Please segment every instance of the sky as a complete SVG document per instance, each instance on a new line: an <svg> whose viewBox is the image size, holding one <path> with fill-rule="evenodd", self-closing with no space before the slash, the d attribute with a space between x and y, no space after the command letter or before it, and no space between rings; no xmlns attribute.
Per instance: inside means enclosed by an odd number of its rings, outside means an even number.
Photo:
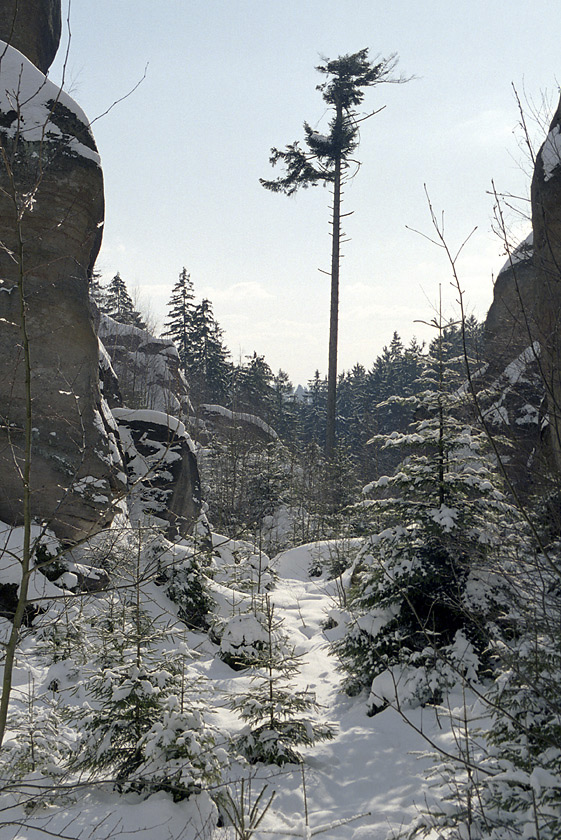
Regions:
<svg viewBox="0 0 561 840"><path fill-rule="evenodd" d="M526 213L531 168L525 148L514 88L522 101L530 135L539 148L558 98L559 6L549 0L424 0L164 0L72 0L65 35L50 77L60 82L67 47L65 87L87 113L101 154L105 180L106 216L103 246L96 266L107 283L118 270L143 311L162 328L172 289L184 265L189 270L197 299L209 298L235 362L254 352L264 355L274 372L286 369L295 385L327 371L329 278L321 272L330 270L329 190L316 186L290 198L264 190L258 180L281 174L269 166L269 150L303 138L303 121L322 132L330 118L316 85L322 80L315 68L322 60L368 48L371 58L399 55L398 72L412 79L403 85L382 85L367 91L361 111L384 109L363 124L358 157L363 164L344 195L346 242L341 272L339 370L348 370L358 361L368 369L396 330L404 340L431 338L429 326L441 294L445 316L455 317L457 293L450 287L451 273L444 251L429 240L434 236L427 194L453 253L469 237L457 264L467 310L483 319L492 301L493 281L505 260L505 245L494 231L494 190L522 197L523 201L502 203L511 238L523 238L529 229Z"/></svg>

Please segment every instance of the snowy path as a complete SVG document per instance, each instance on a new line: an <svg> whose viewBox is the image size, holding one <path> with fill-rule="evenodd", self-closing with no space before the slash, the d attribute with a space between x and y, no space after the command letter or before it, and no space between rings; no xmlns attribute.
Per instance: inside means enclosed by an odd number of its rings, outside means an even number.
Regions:
<svg viewBox="0 0 561 840"><path fill-rule="evenodd" d="M337 669L337 661L330 653L328 637L334 632L322 629L329 610L337 607L337 587L334 581L308 577L308 567L322 545L314 544L292 549L279 555L273 563L280 578L271 594L277 617L283 619L284 627L302 658L298 687L314 690L324 718L336 724L337 734L333 741L325 742L306 752L305 765L309 820L312 827L366 812L370 815L350 824L332 829L322 835L333 840L385 840L389 832L398 830L409 823L416 813L414 802L422 803L425 787L420 780L423 763L410 753L425 750L428 745L390 708L372 719L366 716L364 699L347 697L339 691L341 676ZM302 831L304 809L300 768L287 766L282 769L260 767L254 776L267 781L270 790L276 790L274 802L262 826L269 830ZM416 710L410 714L416 725L432 730L436 722L435 710ZM257 832L254 837L259 840L273 835Z"/></svg>

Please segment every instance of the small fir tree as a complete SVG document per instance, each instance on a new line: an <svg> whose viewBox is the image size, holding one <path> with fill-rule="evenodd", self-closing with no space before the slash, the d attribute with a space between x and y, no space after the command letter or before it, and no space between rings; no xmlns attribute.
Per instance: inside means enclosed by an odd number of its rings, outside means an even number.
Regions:
<svg viewBox="0 0 561 840"><path fill-rule="evenodd" d="M191 654L186 649L164 652L161 645L170 637L168 632L159 628L141 607L139 583L133 603L121 603L110 618L105 630L112 633L115 645L102 648L98 668L86 682L86 689L95 700L95 707L83 707L79 715L82 735L70 765L72 770L86 773L89 778L112 780L119 791L136 791L148 795L159 790L170 792L176 800L187 798L209 783L217 781L225 754L215 748L214 734L203 718L202 701L187 700L188 689L194 690L186 679L185 658Z"/></svg>
<svg viewBox="0 0 561 840"><path fill-rule="evenodd" d="M50 697L36 697L31 687L24 708L12 713L8 716L8 729L9 735L2 746L0 753L0 779L4 785L7 780L20 781L32 775L35 782L42 776L59 783L66 773L68 760L73 744L73 732L64 722L62 712L58 701ZM46 787L45 794L52 792Z"/></svg>
<svg viewBox="0 0 561 840"><path fill-rule="evenodd" d="M561 644L558 630L561 619L561 590L559 586L559 545L548 546L548 558L526 546L507 573L508 599L505 614L492 645L496 672L495 680L481 696L478 703L480 710L486 703L489 717L482 730L473 728L467 732L471 766L467 769L463 754L459 753L455 762L448 757L447 782L443 789L440 781L439 799L444 807L433 806L416 821L407 834L410 839L435 834L447 840L459 837L493 840L528 838L555 840L561 836L561 707L559 699L559 686L561 682Z"/></svg>
<svg viewBox="0 0 561 840"><path fill-rule="evenodd" d="M157 581L162 583L167 596L177 605L179 616L188 627L194 629L209 629L209 616L212 610L213 604L208 585L203 569L206 560L205 556L194 551L189 557L185 551L182 557L169 560L169 554L162 557L160 574Z"/></svg>
<svg viewBox="0 0 561 840"><path fill-rule="evenodd" d="M255 614L264 632L260 640L261 648L255 666L260 669L253 679L253 689L250 694L237 697L232 703L233 707L248 724L248 729L237 739L237 747L250 763L262 762L282 766L287 763L300 763L302 759L298 746L310 746L319 741L333 738L334 732L330 725L314 721L308 714L317 707L314 696L309 691L295 691L289 685L299 671L299 658L281 630L282 624L274 615L274 606L267 595L263 603L263 612Z"/></svg>
<svg viewBox="0 0 561 840"><path fill-rule="evenodd" d="M146 325L140 314L134 307L134 305L126 286L118 271L109 284L106 290L102 311L116 321L120 323L133 326L141 329L145 329Z"/></svg>

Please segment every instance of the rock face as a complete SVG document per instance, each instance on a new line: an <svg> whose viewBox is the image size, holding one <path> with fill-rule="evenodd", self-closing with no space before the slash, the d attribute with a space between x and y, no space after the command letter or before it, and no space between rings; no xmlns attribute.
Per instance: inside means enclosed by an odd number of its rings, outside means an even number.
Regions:
<svg viewBox="0 0 561 840"><path fill-rule="evenodd" d="M184 421L192 412L187 383L180 369L180 362L177 349L171 340L153 337L149 332L132 326L119 323L106 315L99 314L98 335L104 346L118 380L121 399L130 408L146 408L171 414ZM110 406L123 404L118 402L110 402Z"/></svg>
<svg viewBox="0 0 561 840"><path fill-rule="evenodd" d="M515 249L499 273L494 288L493 302L486 318L484 334L485 355L490 367L490 374L495 377L499 376L511 362L533 344L537 337L537 321L536 274L534 266L533 236L531 235Z"/></svg>
<svg viewBox="0 0 561 840"><path fill-rule="evenodd" d="M199 515L201 508L199 473L192 443L183 424L166 413L150 410L135 410L116 407L113 411L118 424L123 448L126 454L126 465L133 487L128 497L129 511L133 524L149 525L167 523L165 527L166 535L171 540L183 537L190 533Z"/></svg>
<svg viewBox="0 0 561 840"><path fill-rule="evenodd" d="M2 0L0 7L0 39L8 43L22 53L37 67L45 74L54 59L59 45L61 34L61 5L60 0Z"/></svg>
<svg viewBox="0 0 561 840"><path fill-rule="evenodd" d="M547 137L536 158L531 194L533 235L517 248L498 276L494 292L494 299L486 320L485 331L486 356L489 367L486 385L495 380L491 387L499 386L500 399L491 405L490 416L495 426L502 425L516 441L516 453L512 459L515 481L523 490L532 475L539 480L549 472L561 473L561 102L551 123ZM516 374L522 359L525 363L523 377Z"/></svg>
<svg viewBox="0 0 561 840"><path fill-rule="evenodd" d="M279 439L276 431L268 424L258 416L242 412L235 412L220 405L202 404L199 407L201 421L203 428L200 433L201 439L205 437L204 429L210 437L216 437L228 440L237 437L247 443L257 442L268 443Z"/></svg>
<svg viewBox="0 0 561 840"><path fill-rule="evenodd" d="M503 450L503 466L520 496L527 498L543 475L547 460L547 452L544 448L543 431L545 424L544 390L540 370L540 348L537 340L507 363L496 378L485 376L483 393L478 396L488 429L494 434L500 450L502 443L497 437L508 439L512 443Z"/></svg>
<svg viewBox="0 0 561 840"><path fill-rule="evenodd" d="M200 513L201 497L199 473L193 445L182 421L190 417L192 410L186 381L180 369L177 349L171 341L154 337L147 331L128 325L124 325L103 314L97 314L100 343L100 375L103 391L118 425L131 490L127 500L133 524L153 524L163 528L169 539L181 538L190 533Z"/></svg>
<svg viewBox="0 0 561 840"><path fill-rule="evenodd" d="M0 239L5 249L0 255L0 518L17 525L22 519L22 466L26 426L34 429L31 468L31 515L50 524L57 536L72 542L98 530L111 522L113 497L124 488L122 470L111 427L112 422L99 393L97 340L88 300L88 276L100 246L104 209L103 180L97 151L85 115L76 104L15 49L7 47L0 64L0 140L7 156L0 166ZM26 384L26 344L29 351L29 395Z"/></svg>
<svg viewBox="0 0 561 840"><path fill-rule="evenodd" d="M536 285L538 336L542 350L542 369L548 405L550 440L556 472L561 472L561 101L550 125L548 135L537 156L532 185L532 219L534 234L534 262L536 274Z"/></svg>

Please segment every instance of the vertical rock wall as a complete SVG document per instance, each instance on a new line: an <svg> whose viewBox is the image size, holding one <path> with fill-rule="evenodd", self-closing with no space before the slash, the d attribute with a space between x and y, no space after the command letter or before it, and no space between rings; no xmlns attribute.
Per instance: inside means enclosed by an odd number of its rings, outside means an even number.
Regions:
<svg viewBox="0 0 561 840"><path fill-rule="evenodd" d="M0 38L21 52L37 67L45 74L54 59L59 45L61 34L61 5L60 0L3 0L0 4Z"/></svg>
<svg viewBox="0 0 561 840"><path fill-rule="evenodd" d="M532 218L534 234L534 263L536 274L537 330L541 348L542 370L548 405L550 438L556 472L561 472L561 101L550 125L548 135L537 156L532 185Z"/></svg>
<svg viewBox="0 0 561 840"><path fill-rule="evenodd" d="M500 376L508 365L537 340L537 322L536 277L534 265L533 236L531 235L514 250L498 275L494 286L493 301L486 318L484 334L485 354L490 369L489 376Z"/></svg>
<svg viewBox="0 0 561 840"><path fill-rule="evenodd" d="M108 415L100 395L98 373L98 345L88 301L88 276L100 246L104 207L103 181L99 158L87 119L79 107L16 49L0 44L0 142L3 152L0 168L0 501L0 518L15 524L21 523L23 444L27 417L24 332L29 340L33 442L31 466L32 516L50 525L59 537L72 542L98 530L112 520L112 500L124 487L124 476ZM22 51L39 62L43 71L54 55L58 41L56 21L60 21L60 2L20 2L15 32ZM13 3L5 3L2 9L0 33L9 38L10 13ZM43 25L47 19L53 22L44 32Z"/></svg>

